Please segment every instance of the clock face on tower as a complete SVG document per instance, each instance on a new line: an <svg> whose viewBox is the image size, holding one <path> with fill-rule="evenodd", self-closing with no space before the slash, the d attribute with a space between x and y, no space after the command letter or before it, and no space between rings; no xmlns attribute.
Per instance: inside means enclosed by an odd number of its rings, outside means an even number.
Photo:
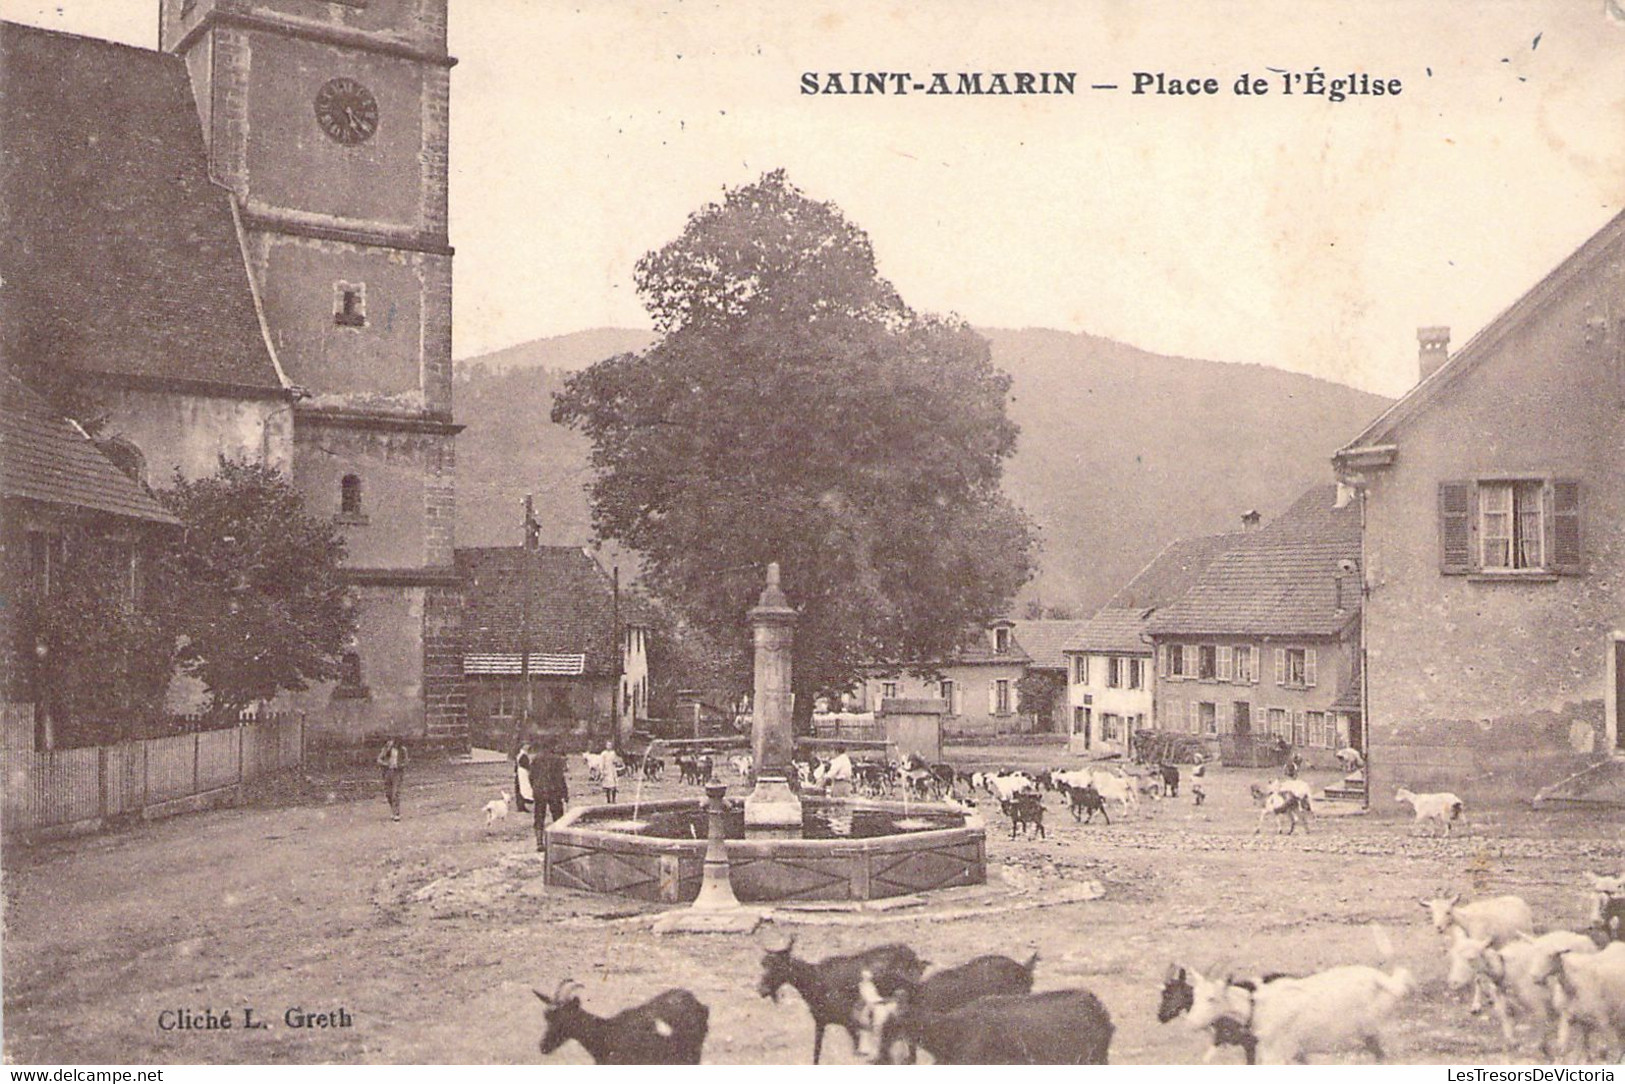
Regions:
<svg viewBox="0 0 1625 1084"><path fill-rule="evenodd" d="M339 77L329 81L318 91L314 104L315 115L322 128L329 137L342 144L351 145L360 143L371 137L377 129L379 117L378 105L374 95L364 86L351 78Z"/></svg>

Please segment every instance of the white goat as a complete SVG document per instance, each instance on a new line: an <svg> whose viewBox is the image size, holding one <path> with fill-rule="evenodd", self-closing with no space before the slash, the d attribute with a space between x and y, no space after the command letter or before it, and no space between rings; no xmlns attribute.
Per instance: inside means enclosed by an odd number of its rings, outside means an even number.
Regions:
<svg viewBox="0 0 1625 1084"><path fill-rule="evenodd" d="M1278 978L1244 994L1248 1010L1243 1021L1257 1038L1259 1064L1303 1063L1310 1052L1344 1049L1357 1042L1379 1062L1384 1058L1379 1026L1414 985L1410 972L1401 966L1389 974L1365 965L1345 965L1300 978ZM1222 1017L1236 1018L1235 986L1227 980L1209 980L1192 971L1193 1003L1188 1016L1191 1027L1208 1027Z"/></svg>
<svg viewBox="0 0 1625 1084"><path fill-rule="evenodd" d="M1487 898L1462 905L1459 894L1419 901L1420 906L1429 911L1436 932L1447 935L1453 927L1459 928L1469 937L1486 941L1493 947L1500 948L1518 938L1520 934L1533 934L1533 916L1528 904L1519 897L1511 895ZM1482 1011L1484 983L1474 980L1470 1011L1476 1013Z"/></svg>
<svg viewBox="0 0 1625 1084"><path fill-rule="evenodd" d="M1587 936L1567 931L1553 931L1536 938L1523 935L1498 949L1487 940L1468 936L1459 926L1452 928L1453 941L1450 952L1449 986L1459 989L1480 979L1487 988L1502 1031L1506 1052L1511 1055L1515 1041L1512 1014L1525 1014L1548 1029L1540 1044L1542 1053L1551 1056L1550 1028L1557 1015L1549 980L1554 976L1556 956L1566 952L1589 954L1597 950Z"/></svg>
<svg viewBox="0 0 1625 1084"><path fill-rule="evenodd" d="M1396 790L1395 801L1408 803L1413 807L1415 820L1413 830L1430 820L1439 822L1445 835L1450 835L1452 822L1461 819L1464 809L1464 802L1454 794L1448 792L1417 794L1401 786Z"/></svg>
<svg viewBox="0 0 1625 1084"><path fill-rule="evenodd" d="M496 821L506 818L510 811L511 797L508 791L502 791L500 799L494 799L485 804L483 808L487 829Z"/></svg>
<svg viewBox="0 0 1625 1084"><path fill-rule="evenodd" d="M1280 792L1271 792L1265 797L1255 835L1260 833L1266 820L1272 815L1283 816L1287 819L1287 834L1293 834L1301 819L1307 835L1310 829L1310 808L1307 799L1294 793Z"/></svg>
<svg viewBox="0 0 1625 1084"><path fill-rule="evenodd" d="M1036 781L1029 775L1023 772L1011 772L991 777L989 784L994 795L1002 802L1010 802L1016 794L1026 791L1036 790Z"/></svg>
<svg viewBox="0 0 1625 1084"><path fill-rule="evenodd" d="M1610 1032L1617 1046L1625 1047L1625 942L1613 942L1600 952L1588 953L1571 951L1557 954L1553 994L1560 1016L1557 1040L1558 1051L1568 1051L1575 1027L1580 1031L1580 1054L1582 1060L1589 1059L1592 1039L1599 1031L1606 1037Z"/></svg>
<svg viewBox="0 0 1625 1084"><path fill-rule="evenodd" d="M729 757L729 763L737 774L743 778L750 775L754 766L752 754L737 754Z"/></svg>
<svg viewBox="0 0 1625 1084"><path fill-rule="evenodd" d="M1139 799L1138 791L1131 779L1110 772L1103 771L1094 773L1093 784L1104 801L1116 800L1121 802L1125 815L1131 806L1137 806Z"/></svg>

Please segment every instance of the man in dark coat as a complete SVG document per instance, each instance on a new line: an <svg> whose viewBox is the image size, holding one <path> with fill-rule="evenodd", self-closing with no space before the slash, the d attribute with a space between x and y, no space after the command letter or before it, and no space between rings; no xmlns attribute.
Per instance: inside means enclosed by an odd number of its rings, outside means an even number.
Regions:
<svg viewBox="0 0 1625 1084"><path fill-rule="evenodd" d="M551 745L539 745L532 755L529 770L534 806L534 823L537 851L545 850L544 828L549 813L555 822L562 816L568 796L564 759Z"/></svg>

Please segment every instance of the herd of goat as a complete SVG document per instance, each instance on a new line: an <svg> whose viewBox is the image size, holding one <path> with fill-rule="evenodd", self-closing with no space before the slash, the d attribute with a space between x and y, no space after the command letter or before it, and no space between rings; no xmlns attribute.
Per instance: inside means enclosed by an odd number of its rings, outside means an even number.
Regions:
<svg viewBox="0 0 1625 1084"><path fill-rule="evenodd" d="M777 1001L783 988L794 988L813 1019L813 1063L820 1062L826 1029L845 1029L857 1054L872 1062L913 1061L923 1048L937 1064L1105 1064L1114 1030L1110 1014L1097 996L1083 987L1033 992L1037 953L1023 962L992 954L933 971L906 945L890 944L814 962L794 956L794 939L783 947L764 951L758 994ZM1436 932L1449 938L1447 983L1455 990L1472 986L1475 1013L1485 996L1495 1010L1509 1057L1515 1051L1514 1016L1527 1017L1543 1029L1539 1047L1543 1055L1591 1058L1598 1039L1625 1055L1625 876L1589 876L1590 926L1583 932L1556 930L1535 936L1532 910L1519 896L1501 896L1465 903L1453 895L1421 901ZM1312 1053L1363 1051L1381 1062L1385 1021L1416 986L1410 970L1354 964L1300 976L1272 973L1243 977L1231 972L1172 964L1164 978L1157 1018L1163 1025L1179 1020L1209 1035L1206 1062L1222 1047L1238 1047L1248 1065L1302 1063ZM608 1018L595 1016L581 1007L578 985L567 981L551 996L535 991L547 1009L543 1054L575 1039L601 1064L698 1064L708 1031L710 1010L688 990L674 989ZM1378 946L1386 957L1392 953L1379 929Z"/></svg>
<svg viewBox="0 0 1625 1084"><path fill-rule="evenodd" d="M1092 823L1097 813L1107 825L1111 823L1109 805L1116 803L1124 814L1136 808L1142 799L1178 798L1182 781L1181 768L1172 764L1133 766L1108 761L1071 769L965 771L947 763L929 763L913 755L895 762L861 758L852 765L851 789L861 797L886 798L900 794L919 800L951 801L968 808L978 805L978 799L992 798L1009 821L1011 836L1046 838L1044 795L1055 794L1077 823ZM1314 807L1310 788L1304 781L1289 776L1250 786L1252 796L1260 811L1256 834L1274 817L1281 831L1292 835L1300 825L1309 832ZM755 766L748 752L724 756L714 752L683 752L674 757L681 783L700 786L717 778L723 764L742 780L750 780ZM1465 802L1450 792L1418 794L1399 787L1394 801L1412 806L1418 828L1433 824L1446 836L1464 815ZM646 754L627 764L608 751L583 754L590 782L601 782L612 801L617 774L640 773L651 782L664 778L666 760ZM801 788L823 786L831 765L827 760L793 761ZM1196 806L1205 799L1203 765L1191 769L1189 792ZM494 810L486 808L488 825Z"/></svg>

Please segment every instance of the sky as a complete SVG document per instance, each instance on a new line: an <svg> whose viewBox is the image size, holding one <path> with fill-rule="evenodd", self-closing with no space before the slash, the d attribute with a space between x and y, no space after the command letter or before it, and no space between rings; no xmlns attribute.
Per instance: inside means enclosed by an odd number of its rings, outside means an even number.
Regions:
<svg viewBox="0 0 1625 1084"><path fill-rule="evenodd" d="M833 201L872 237L882 271L917 310L956 313L977 325L1087 331L1167 354L1275 365L1394 395L1416 381L1416 327L1450 325L1456 349L1625 206L1625 13L1609 16L1610 0L1387 0L1130 4L1119 2L754 2L452 0L451 240L455 246L454 354L461 359L527 340L600 326L647 327L632 281L636 258L676 237L690 212L779 166L810 196ZM1010 72L1076 71L1075 95L1025 97L802 94L803 72ZM156 32L156 0L0 0L0 17L151 46ZM1314 70L1401 80L1398 96L1282 96L1280 72ZM1218 80L1219 95L1131 94L1135 71ZM1272 81L1263 97L1230 92L1243 72Z"/></svg>

